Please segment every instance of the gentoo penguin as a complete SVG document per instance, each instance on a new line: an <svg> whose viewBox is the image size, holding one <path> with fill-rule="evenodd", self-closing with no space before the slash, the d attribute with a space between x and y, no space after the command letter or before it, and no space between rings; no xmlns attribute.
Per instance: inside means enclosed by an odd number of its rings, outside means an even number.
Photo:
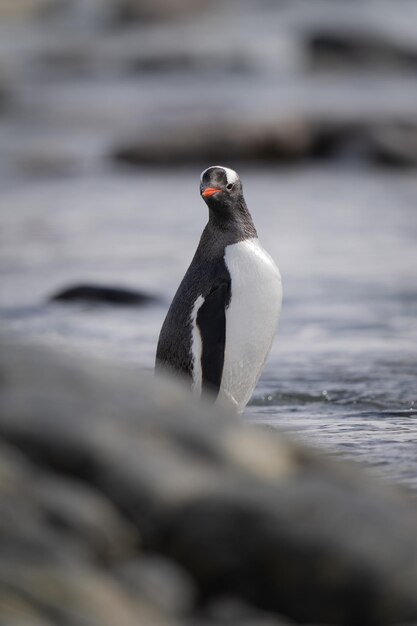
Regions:
<svg viewBox="0 0 417 626"><path fill-rule="evenodd" d="M260 244L255 227L243 196L240 178L234 170L221 166L211 166L202 172L200 182L200 194L208 206L209 218L192 261L176 293L161 329L156 356L156 371L167 370L186 375L195 394L199 396L207 391L212 392L212 396L232 405L237 412L242 412L250 398L258 380L273 341L281 309L282 293L280 273L273 260Z"/></svg>

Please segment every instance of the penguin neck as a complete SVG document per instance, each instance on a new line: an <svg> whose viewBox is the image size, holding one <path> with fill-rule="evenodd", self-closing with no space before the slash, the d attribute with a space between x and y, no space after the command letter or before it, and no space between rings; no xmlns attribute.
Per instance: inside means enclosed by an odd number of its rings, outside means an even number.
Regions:
<svg viewBox="0 0 417 626"><path fill-rule="evenodd" d="M222 218L218 211L209 210L209 220L202 234L196 253L196 258L209 258L211 259L224 256L226 246L235 244L248 239L257 237L257 233L250 214L245 202L243 198L238 200L239 206L233 207L233 218L228 214Z"/></svg>
<svg viewBox="0 0 417 626"><path fill-rule="evenodd" d="M228 206L225 210L215 210L209 207L209 221L206 228L210 229L212 233L218 232L220 236L224 237L233 244L249 238L257 237L257 232L243 196L237 199L235 206L229 210Z"/></svg>

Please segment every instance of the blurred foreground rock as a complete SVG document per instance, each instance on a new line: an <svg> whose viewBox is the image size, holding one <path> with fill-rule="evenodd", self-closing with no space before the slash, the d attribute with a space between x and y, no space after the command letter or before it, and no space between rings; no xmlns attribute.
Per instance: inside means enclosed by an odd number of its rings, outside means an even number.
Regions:
<svg viewBox="0 0 417 626"><path fill-rule="evenodd" d="M0 625L35 624L104 625L193 624L280 625L287 619L311 624L382 625L417 621L417 508L404 494L345 464L332 462L293 444L274 431L247 426L237 419L192 402L181 388L120 367L56 355L46 351L3 344L0 354Z"/></svg>

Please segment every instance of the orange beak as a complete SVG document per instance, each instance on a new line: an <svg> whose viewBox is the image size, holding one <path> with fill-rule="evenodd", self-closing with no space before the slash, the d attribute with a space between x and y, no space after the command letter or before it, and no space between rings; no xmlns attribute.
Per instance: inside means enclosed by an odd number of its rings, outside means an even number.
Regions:
<svg viewBox="0 0 417 626"><path fill-rule="evenodd" d="M202 192L202 196L206 198L210 197L215 194L221 191L220 189L212 188L208 187Z"/></svg>

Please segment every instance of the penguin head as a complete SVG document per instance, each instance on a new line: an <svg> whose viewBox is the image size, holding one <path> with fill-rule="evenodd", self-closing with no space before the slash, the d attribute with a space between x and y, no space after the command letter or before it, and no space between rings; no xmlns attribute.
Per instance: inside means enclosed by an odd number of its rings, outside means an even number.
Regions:
<svg viewBox="0 0 417 626"><path fill-rule="evenodd" d="M202 172L200 179L200 194L210 209L215 210L225 208L232 208L242 196L242 185L238 174L232 169L222 166L211 166Z"/></svg>

